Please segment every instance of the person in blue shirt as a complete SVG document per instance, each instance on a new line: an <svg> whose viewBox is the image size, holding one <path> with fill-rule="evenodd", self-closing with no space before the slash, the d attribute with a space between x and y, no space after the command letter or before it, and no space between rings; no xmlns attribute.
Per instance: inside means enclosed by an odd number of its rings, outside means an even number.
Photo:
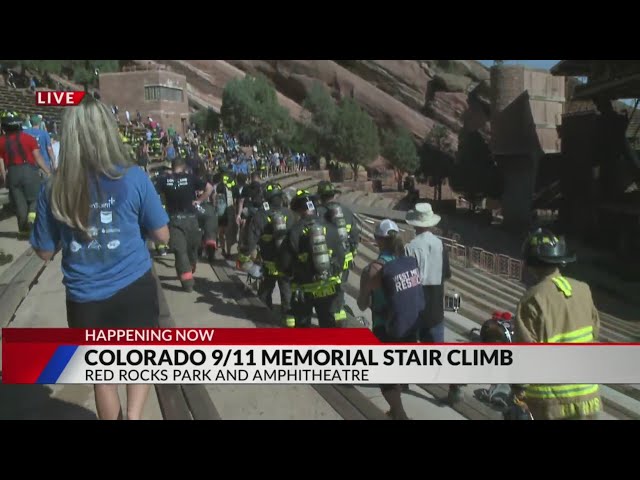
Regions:
<svg viewBox="0 0 640 480"><path fill-rule="evenodd" d="M166 157L169 161L173 161L176 157L177 156L176 151L173 145L174 144L169 144L166 150Z"/></svg>
<svg viewBox="0 0 640 480"><path fill-rule="evenodd" d="M62 133L59 168L41 190L37 206L37 214L30 242L37 255L46 261L60 251L63 280L66 290L67 324L72 328L157 328L159 317L157 284L152 269L152 261L146 245L145 236L163 245L169 243L168 217L150 180L144 171L134 165L123 144L110 109L92 96L86 96L81 104L66 111L63 119L65 127ZM122 417L117 385L95 385L96 403L99 419L117 419ZM127 385L127 419L140 419L150 385Z"/></svg>
<svg viewBox="0 0 640 480"><path fill-rule="evenodd" d="M32 127L24 129L24 132L34 137L38 142L42 156L48 168L52 170L52 160L55 159L50 136L47 131L41 128L42 120L39 116L35 115L31 119L31 123Z"/></svg>

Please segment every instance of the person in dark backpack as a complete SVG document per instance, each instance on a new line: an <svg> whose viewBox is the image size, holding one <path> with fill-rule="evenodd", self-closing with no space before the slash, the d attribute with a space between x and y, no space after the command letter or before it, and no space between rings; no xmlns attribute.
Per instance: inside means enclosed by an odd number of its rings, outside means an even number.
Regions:
<svg viewBox="0 0 640 480"><path fill-rule="evenodd" d="M268 209L268 202L265 202L263 185L260 182L259 173L255 172L251 176L251 182L244 187L237 202L237 208L236 215L242 217L238 224L240 227L238 239L239 249L246 249L245 245L247 241L247 227L252 218L257 212Z"/></svg>
<svg viewBox="0 0 640 480"><path fill-rule="evenodd" d="M231 247L233 243L232 238L235 230L232 224L234 218L233 189L235 187L233 179L228 174L217 172L212 179L212 185L214 185L214 192L211 197L212 202L218 218L218 246L222 251L224 257L228 259L231 255Z"/></svg>
<svg viewBox="0 0 640 480"><path fill-rule="evenodd" d="M198 250L199 257L205 253L209 263L213 263L215 259L217 247L218 227L218 217L214 208L209 200L213 195L214 189L213 185L210 181L210 176L206 171L204 164L200 164L194 175L200 182L210 187L210 196L200 204L196 205L197 217L200 230L202 233L202 240L200 248ZM196 191L196 195L199 196L205 191Z"/></svg>
<svg viewBox="0 0 640 480"><path fill-rule="evenodd" d="M348 280L349 272L351 268L356 254L360 239L360 229L353 213L348 207L336 201L336 195L340 193L330 181L321 181L318 185L317 191L320 198L320 205L318 208L318 215L333 223L337 228L346 252L341 282L345 285ZM343 289L341 302L345 305L344 293Z"/></svg>
<svg viewBox="0 0 640 480"><path fill-rule="evenodd" d="M288 231L293 227L295 221L293 212L284 206L284 194L279 184L268 184L265 189L265 198L270 209L257 212L251 219L248 228L246 249L243 253L248 257L257 249L262 264L264 268L264 276L258 290L258 296L271 310L272 306L272 295L277 282L280 291L281 305L281 311L284 319L286 314L290 314L291 294L291 281L288 277L278 270L276 263L278 252Z"/></svg>
<svg viewBox="0 0 640 480"><path fill-rule="evenodd" d="M342 325L347 316L341 304L340 294L342 266L344 262L345 252L336 227L324 219L317 216L313 197L306 190L298 190L290 206L291 210L300 217L286 236L279 251L277 269L292 278L292 291L291 314L284 319L287 327L310 327L314 308L321 328L334 328Z"/></svg>
<svg viewBox="0 0 640 480"><path fill-rule="evenodd" d="M399 236L399 227L391 220L385 219L376 227L375 238L380 250L379 258L365 268L361 277L360 292L357 300L358 306L363 311L368 308L372 309L373 332L380 341L398 343L416 343L421 313L424 308L425 301L420 279L419 268L416 258L405 256L403 243ZM381 392L390 406L389 417L400 420L408 420L401 397L403 385L381 385Z"/></svg>
<svg viewBox="0 0 640 480"><path fill-rule="evenodd" d="M246 175L242 174L238 174L238 184L243 187L239 189L237 194L236 219L236 223L240 226L247 222L246 221L254 212L262 207L263 199L263 191L260 179L259 174L255 173L251 175L251 181L247 184L241 183L241 177L246 179Z"/></svg>

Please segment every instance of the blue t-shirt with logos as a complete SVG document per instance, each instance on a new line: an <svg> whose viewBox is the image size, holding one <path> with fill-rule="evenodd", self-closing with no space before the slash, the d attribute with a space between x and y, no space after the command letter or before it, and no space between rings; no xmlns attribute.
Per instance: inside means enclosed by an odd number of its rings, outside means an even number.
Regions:
<svg viewBox="0 0 640 480"><path fill-rule="evenodd" d="M54 251L61 245L63 281L69 300L82 303L107 299L143 276L153 266L144 235L168 224L169 220L153 185L143 170L137 167L130 167L120 179L112 179L102 176L92 184L89 220L89 238L56 220L51 210L50 197L45 184L40 194L37 207L37 215L30 241L35 250Z"/></svg>
<svg viewBox="0 0 640 480"><path fill-rule="evenodd" d="M51 160L48 151L48 147L52 146L50 135L46 131L39 128L28 128L23 131L34 137L38 142L39 147L44 160L47 167L51 168Z"/></svg>

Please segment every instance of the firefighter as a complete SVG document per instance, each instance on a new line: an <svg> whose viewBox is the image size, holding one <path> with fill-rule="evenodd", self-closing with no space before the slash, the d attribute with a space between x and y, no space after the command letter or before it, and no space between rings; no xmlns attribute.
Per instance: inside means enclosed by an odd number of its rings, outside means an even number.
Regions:
<svg viewBox="0 0 640 480"><path fill-rule="evenodd" d="M178 157L172 161L172 172L165 176L159 177L156 183L156 189L164 196L166 208L170 218L170 247L175 255L175 262L177 274L185 291L189 292L193 290L194 282L193 273L195 273L198 256L198 248L201 242L201 233L199 229L198 216L200 205L208 199L213 191L213 187L208 183L186 172L186 162L182 157ZM196 191L204 192L196 199Z"/></svg>
<svg viewBox="0 0 640 480"><path fill-rule="evenodd" d="M199 227L202 233L202 241L199 250L199 255L205 253L209 263L215 262L215 254L217 247L218 223L218 217L209 197L207 200L196 206ZM211 185L211 191L213 196L213 182L209 180L209 176L206 171L204 164L201 163L197 168L194 174L201 185ZM196 196L202 195L205 191L196 191Z"/></svg>
<svg viewBox="0 0 640 480"><path fill-rule="evenodd" d="M239 179L246 179L245 175L241 173L238 176L238 186L241 187L238 191L236 211L236 222L239 226L247 222L254 212L260 209L262 205L264 194L262 186L260 182L260 177L258 173L253 173L250 178L250 183L245 185L245 182Z"/></svg>
<svg viewBox="0 0 640 480"><path fill-rule="evenodd" d="M218 244L222 250L222 255L228 259L231 255L230 251L232 243L227 237L229 230L233 231L233 220L235 220L232 192L233 184L231 179L227 174L217 173L212 176L212 184L214 187L214 193L212 196L212 203L218 219Z"/></svg>
<svg viewBox="0 0 640 480"><path fill-rule="evenodd" d="M234 199L236 203L236 224L239 230L238 240L239 250L246 250L247 235L247 231L246 227L255 213L264 208L264 191L257 173L251 174L251 182L245 185L244 180L247 176L239 172L238 176L238 185L234 193ZM242 264L246 259L240 254L238 259Z"/></svg>
<svg viewBox="0 0 640 480"><path fill-rule="evenodd" d="M272 295L277 282L280 291L281 305L281 310L283 317L290 312L291 288L290 278L279 272L276 263L278 251L287 233L294 226L294 213L284 206L284 196L281 186L277 184L268 184L265 188L265 199L268 203L268 209L259 210L251 219L247 229L247 242L243 253L245 258L250 257L257 247L264 272L263 278L258 291L258 297L272 310Z"/></svg>
<svg viewBox="0 0 640 480"><path fill-rule="evenodd" d="M550 230L538 229L527 238L523 248L523 254L526 267L535 283L523 296L517 307L514 323L514 343L588 343L597 341L600 325L599 315L593 301L590 289L585 283L563 276L558 269L577 259L570 253L564 238L555 236ZM594 419L603 408L597 384L581 384L577 385L513 385L512 389L516 398L525 402L535 420L569 419Z"/></svg>
<svg viewBox="0 0 640 480"><path fill-rule="evenodd" d="M318 215L324 218L336 226L346 252L341 281L345 285L348 280L349 272L352 267L359 243L360 239L360 230L353 213L349 208L339 203L335 199L336 195L340 193L330 181L321 181L318 185L317 192L320 198L320 205L318 208ZM341 289L341 298L342 306L345 306L344 289Z"/></svg>
<svg viewBox="0 0 640 480"><path fill-rule="evenodd" d="M332 328L343 325L347 317L341 303L341 277L343 270L345 252L336 227L317 215L314 200L308 191L298 190L291 204L291 210L300 217L288 233L279 251L277 266L279 271L292 277L291 314L285 318L286 327L310 327L314 308L318 318L319 326L323 328Z"/></svg>
<svg viewBox="0 0 640 480"><path fill-rule="evenodd" d="M2 118L1 125L4 134L0 139L0 157L3 161L0 171L3 181L7 185L16 213L20 238L28 238L32 226L35 221L36 213L36 203L40 190L42 179L39 173L39 168L48 176L50 172L42 155L36 139L32 136L22 132L22 122L19 117L7 116Z"/></svg>
<svg viewBox="0 0 640 480"><path fill-rule="evenodd" d="M159 191L157 181L158 183L158 179L162 179L164 175L171 173L171 166L162 164L160 167L151 178L152 183L156 189L156 191ZM156 254L160 256L165 256L168 254L169 246L165 244L155 243ZM159 195L163 203L163 207L166 212L166 205L161 195Z"/></svg>

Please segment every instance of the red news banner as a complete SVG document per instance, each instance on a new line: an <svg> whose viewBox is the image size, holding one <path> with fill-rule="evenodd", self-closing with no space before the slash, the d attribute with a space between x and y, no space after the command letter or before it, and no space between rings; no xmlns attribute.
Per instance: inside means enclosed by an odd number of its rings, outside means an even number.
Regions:
<svg viewBox="0 0 640 480"><path fill-rule="evenodd" d="M78 91L37 91L35 94L35 100L36 106L63 107L75 106L79 105L86 95L86 92Z"/></svg>
<svg viewBox="0 0 640 480"><path fill-rule="evenodd" d="M132 330L17 329L3 329L2 343L3 383L32 384L159 383L293 384L325 383L342 384L427 383L438 384L533 383L548 384L597 383L640 383L640 350L637 344L526 344L381 344L368 329L152 329Z"/></svg>

